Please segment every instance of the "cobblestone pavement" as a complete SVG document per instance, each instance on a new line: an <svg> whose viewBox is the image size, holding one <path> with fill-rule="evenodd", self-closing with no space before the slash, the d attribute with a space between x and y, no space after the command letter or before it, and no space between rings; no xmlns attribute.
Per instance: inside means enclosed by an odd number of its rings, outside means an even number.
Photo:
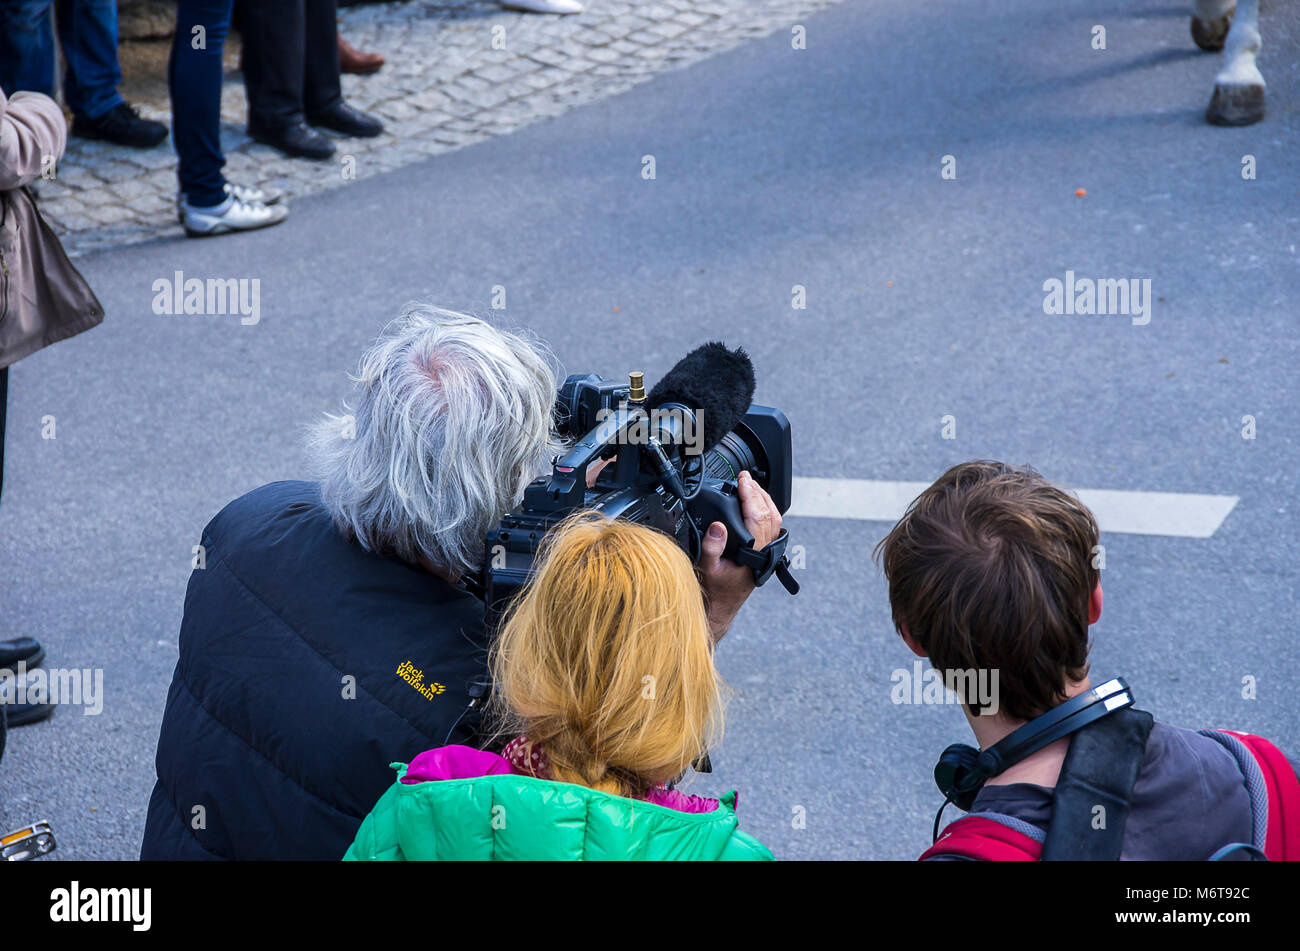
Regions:
<svg viewBox="0 0 1300 951"><path fill-rule="evenodd" d="M227 76L222 105L226 174L232 182L276 185L292 198L386 171L508 132L537 119L553 117L579 105L623 92L655 75L782 29L791 29L803 17L844 0L588 0L583 14L560 17L506 11L495 0L409 1L348 8L340 14L341 32L358 48L381 52L389 61L382 71L369 77L344 76L344 92L350 104L383 117L386 133L375 139L339 139L335 158L324 162L286 158L270 147L252 142L245 133L245 96L237 73ZM42 208L72 254L180 232L176 214L175 156L170 138L157 148L140 151L72 137L54 181L41 183ZM152 77L152 98L128 84L124 91L145 116L170 121L170 108L157 77Z"/></svg>

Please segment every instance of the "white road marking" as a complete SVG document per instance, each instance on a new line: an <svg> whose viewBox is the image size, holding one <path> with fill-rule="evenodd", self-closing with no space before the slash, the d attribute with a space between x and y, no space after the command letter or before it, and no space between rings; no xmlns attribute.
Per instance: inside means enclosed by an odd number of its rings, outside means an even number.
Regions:
<svg viewBox="0 0 1300 951"><path fill-rule="evenodd" d="M1195 538L1210 538L1239 501L1239 496L1189 493L1077 489L1077 496L1094 514L1103 532ZM788 515L795 516L893 522L901 517L912 500L928 487L929 483L846 479L794 477L792 505Z"/></svg>

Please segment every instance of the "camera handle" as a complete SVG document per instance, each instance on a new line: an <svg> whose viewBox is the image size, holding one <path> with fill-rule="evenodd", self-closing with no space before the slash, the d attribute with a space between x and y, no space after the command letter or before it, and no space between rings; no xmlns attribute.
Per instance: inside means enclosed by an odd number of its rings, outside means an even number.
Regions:
<svg viewBox="0 0 1300 951"><path fill-rule="evenodd" d="M788 542L788 531L783 527L777 538L762 549L754 549L754 538L745 525L741 502L735 491L725 487L720 489L709 487L699 492L691 507L692 513L702 529L713 522L720 522L726 527L728 535L724 550L724 556L741 565L748 567L753 571L756 585L761 586L775 573L790 595L798 594L800 586L793 576L785 553Z"/></svg>
<svg viewBox="0 0 1300 951"><path fill-rule="evenodd" d="M598 458L613 444L620 448L620 475L625 450L636 450L627 437L627 430L648 414L638 405L614 408L594 428L575 443L560 457L553 461L552 473L543 493L538 493L536 501L540 502L543 496L547 497L549 509L564 507L576 508L583 504L587 487L587 466Z"/></svg>

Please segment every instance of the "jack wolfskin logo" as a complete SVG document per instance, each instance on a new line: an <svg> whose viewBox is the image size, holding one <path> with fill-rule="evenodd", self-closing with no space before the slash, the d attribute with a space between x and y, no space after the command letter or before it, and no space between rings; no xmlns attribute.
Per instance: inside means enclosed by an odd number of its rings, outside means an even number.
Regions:
<svg viewBox="0 0 1300 951"><path fill-rule="evenodd" d="M408 660L402 663L396 670L397 676L404 680L426 699L431 700L437 695L445 691L445 686L437 682L427 684L423 682L424 675L423 671L414 667Z"/></svg>

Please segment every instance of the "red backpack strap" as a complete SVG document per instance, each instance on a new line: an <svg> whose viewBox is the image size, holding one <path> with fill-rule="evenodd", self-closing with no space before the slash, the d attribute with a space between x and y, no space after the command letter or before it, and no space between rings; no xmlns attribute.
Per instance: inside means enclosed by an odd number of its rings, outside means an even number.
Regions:
<svg viewBox="0 0 1300 951"><path fill-rule="evenodd" d="M1234 737L1244 745L1258 765L1267 794L1267 830L1264 851L1270 861L1300 861L1300 779L1284 754L1269 741L1257 735L1227 730L1221 732Z"/></svg>
<svg viewBox="0 0 1300 951"><path fill-rule="evenodd" d="M1028 834L995 819L982 815L969 815L954 821L946 827L936 842L921 855L920 862L941 855L954 855L969 859L985 861L1038 861L1041 855L1042 843Z"/></svg>

